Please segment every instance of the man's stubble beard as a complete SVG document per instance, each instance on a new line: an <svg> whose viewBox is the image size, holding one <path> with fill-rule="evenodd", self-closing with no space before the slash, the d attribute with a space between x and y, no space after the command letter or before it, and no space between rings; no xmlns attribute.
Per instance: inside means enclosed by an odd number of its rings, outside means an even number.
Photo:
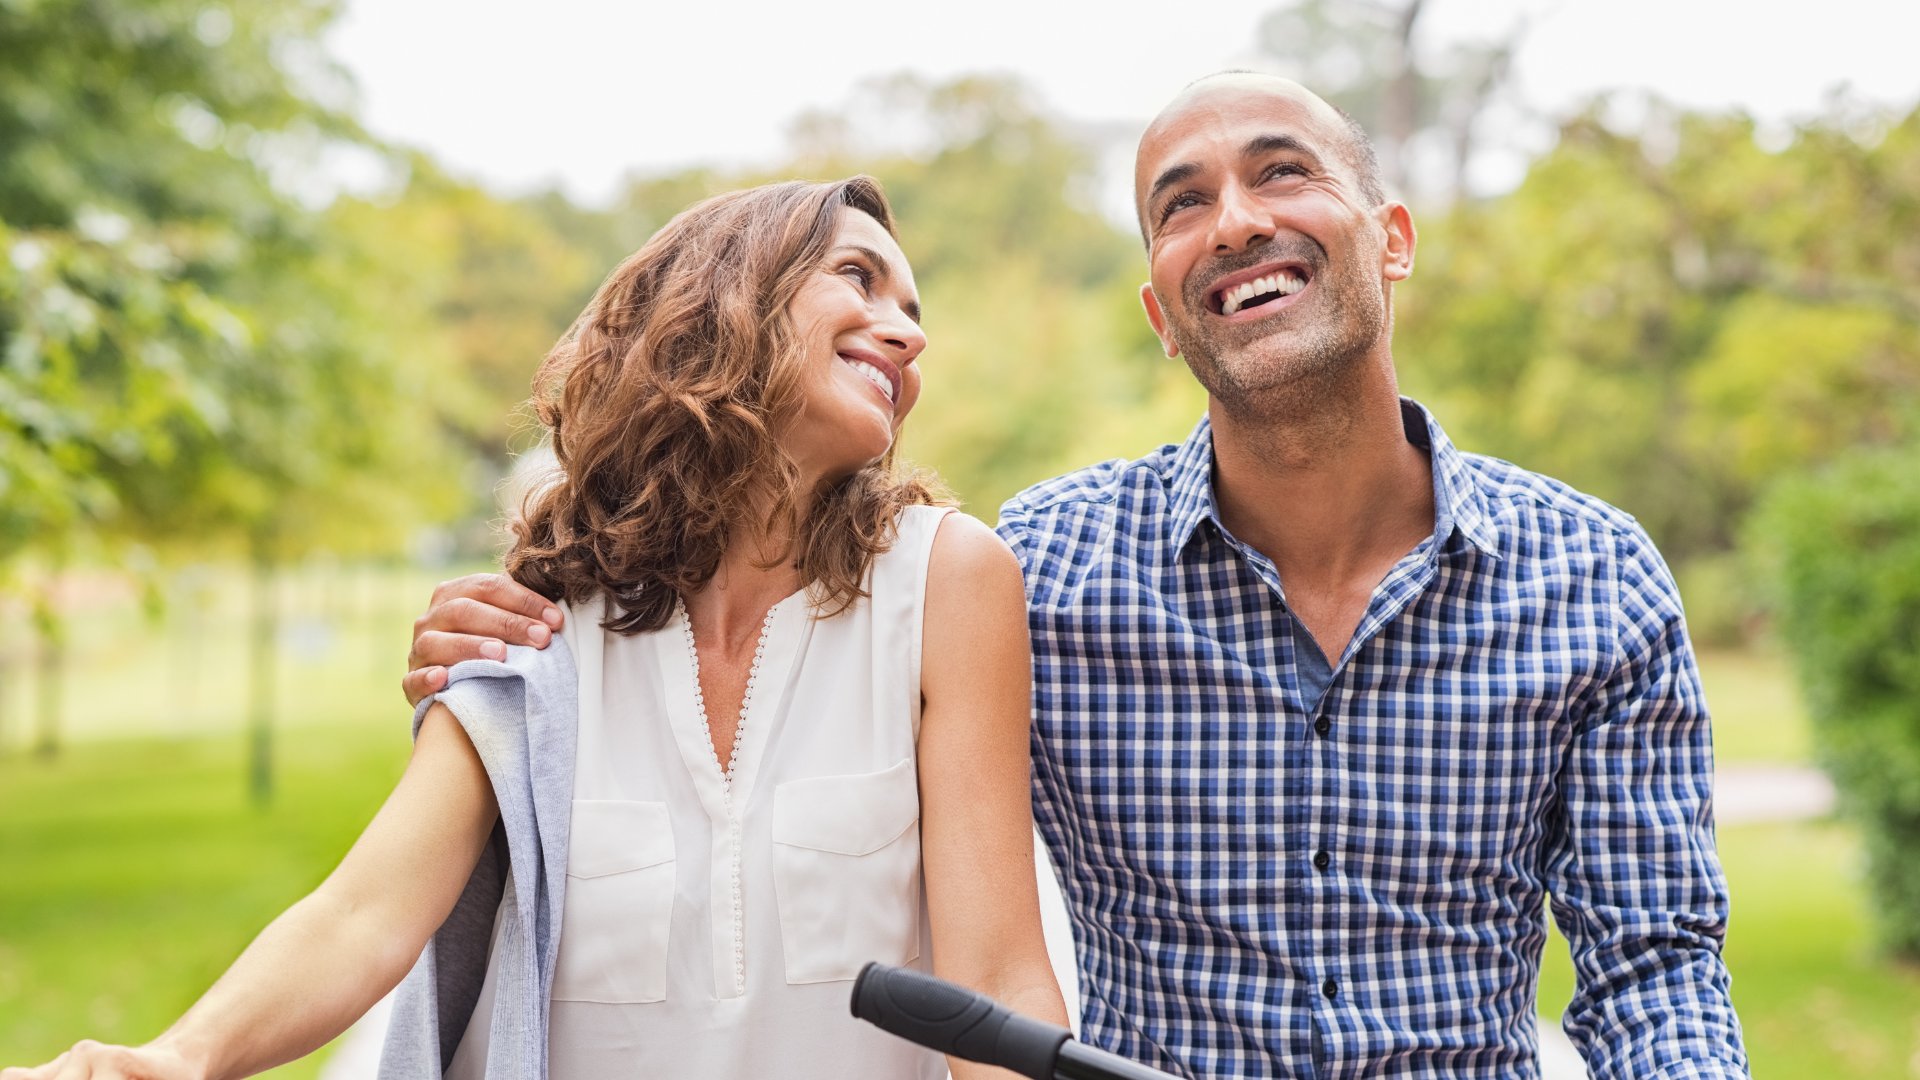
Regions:
<svg viewBox="0 0 1920 1080"><path fill-rule="evenodd" d="M1277 323L1259 337L1238 342L1231 333L1218 333L1203 320L1169 319L1169 333L1196 378L1219 406L1244 421L1274 421L1327 416L1345 400L1364 369L1364 360L1387 331L1389 321L1383 284L1351 274L1344 279L1327 272L1323 261L1308 287L1321 295L1308 297L1319 310L1318 320L1298 326L1294 321L1317 313L1289 310L1275 317ZM1187 311L1206 311L1204 291L1197 299L1189 296Z"/></svg>

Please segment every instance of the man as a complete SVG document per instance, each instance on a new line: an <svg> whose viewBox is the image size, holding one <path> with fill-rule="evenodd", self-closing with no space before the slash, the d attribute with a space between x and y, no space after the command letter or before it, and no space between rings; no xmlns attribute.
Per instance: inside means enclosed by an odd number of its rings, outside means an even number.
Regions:
<svg viewBox="0 0 1920 1080"><path fill-rule="evenodd" d="M1597 1078L1748 1076L1721 955L1728 901L1711 834L1709 725L1673 582L1649 540L1628 515L1543 477L1455 450L1425 410L1399 397L1391 350L1392 284L1411 275L1417 237L1407 208L1383 198L1365 133L1296 83L1232 72L1191 85L1153 121L1138 147L1135 196L1151 270L1141 300L1169 356L1182 356L1209 393L1209 412L1184 444L1044 482L1008 501L999 528L1026 572L1035 657L1034 800L1076 930L1087 1039L1168 1072L1195 1077L1337 1076L1518 1077L1536 1075L1533 1005L1547 898L1572 946L1580 983L1565 1025ZM540 602L498 579L454 583L420 624L409 696L428 693L446 663L480 647L454 630L544 644ZM525 614L475 607L461 592Z"/></svg>

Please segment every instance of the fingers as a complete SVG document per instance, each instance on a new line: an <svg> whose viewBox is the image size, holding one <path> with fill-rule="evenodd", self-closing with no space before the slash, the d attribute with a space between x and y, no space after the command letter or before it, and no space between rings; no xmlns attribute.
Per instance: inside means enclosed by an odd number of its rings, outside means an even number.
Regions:
<svg viewBox="0 0 1920 1080"><path fill-rule="evenodd" d="M411 670L403 677L402 687L411 704L417 705L419 701L443 688L447 679L447 668L464 660L479 659L503 660L506 655L506 645L498 638L421 629L416 637L409 661ZM535 624L535 634L545 634L544 624Z"/></svg>
<svg viewBox="0 0 1920 1080"><path fill-rule="evenodd" d="M411 706L417 706L420 701L444 688L447 680L447 669L438 665L410 670L402 679L402 688ZM0 1075L0 1080L10 1079Z"/></svg>
<svg viewBox="0 0 1920 1080"><path fill-rule="evenodd" d="M564 621L559 607L501 574L475 574L441 583L434 592L429 609L414 623L414 638L401 688L413 706L445 686L446 668L467 659L504 659L506 643L545 648Z"/></svg>
<svg viewBox="0 0 1920 1080"><path fill-rule="evenodd" d="M145 1080L151 1073L141 1068L135 1054L126 1047L105 1045L92 1040L82 1040L47 1064L35 1068L13 1067L0 1070L0 1080Z"/></svg>
<svg viewBox="0 0 1920 1080"><path fill-rule="evenodd" d="M457 596L437 603L414 622L414 646L410 656L409 668L481 657L480 652L461 648L460 644L484 639L543 648L552 638L553 629L547 622L491 605L469 597ZM429 639L430 633L457 640L454 651L447 651L441 638ZM422 648L423 641L438 652L425 652Z"/></svg>
<svg viewBox="0 0 1920 1080"><path fill-rule="evenodd" d="M470 575L444 582L436 588L431 603L431 608L437 608L454 599L463 598L519 616L530 622L542 622L551 630L562 629L563 616L558 607L537 593L522 586L502 573ZM456 628L476 632L470 627L440 627L444 629Z"/></svg>

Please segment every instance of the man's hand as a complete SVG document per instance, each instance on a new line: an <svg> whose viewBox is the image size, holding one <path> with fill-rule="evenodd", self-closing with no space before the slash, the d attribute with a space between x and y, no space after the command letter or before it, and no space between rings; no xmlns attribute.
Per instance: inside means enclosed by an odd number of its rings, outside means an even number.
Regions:
<svg viewBox="0 0 1920 1080"><path fill-rule="evenodd" d="M444 687L449 666L467 659L505 659L507 643L544 648L564 621L558 606L501 574L475 574L441 583L434 591L428 610L415 621L413 642L402 687L411 705Z"/></svg>

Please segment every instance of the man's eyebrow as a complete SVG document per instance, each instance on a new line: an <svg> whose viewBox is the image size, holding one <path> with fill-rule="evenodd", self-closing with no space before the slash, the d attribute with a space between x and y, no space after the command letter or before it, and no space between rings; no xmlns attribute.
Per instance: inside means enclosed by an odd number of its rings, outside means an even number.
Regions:
<svg viewBox="0 0 1920 1080"><path fill-rule="evenodd" d="M861 255L874 266L877 277L883 280L890 280L893 276L893 268L890 262L878 251L864 245L850 244L843 245L840 251L852 251ZM922 312L918 299L910 297L901 307L916 324L921 322Z"/></svg>
<svg viewBox="0 0 1920 1080"><path fill-rule="evenodd" d="M1187 179L1201 171L1201 166L1196 163L1189 162L1173 166L1162 172L1152 184L1146 202L1149 206L1154 202L1164 189Z"/></svg>
<svg viewBox="0 0 1920 1080"><path fill-rule="evenodd" d="M1305 143L1292 135L1282 134L1268 134L1254 137L1245 144L1242 151L1242 157L1252 157L1281 151L1297 153L1319 163L1319 155Z"/></svg>

